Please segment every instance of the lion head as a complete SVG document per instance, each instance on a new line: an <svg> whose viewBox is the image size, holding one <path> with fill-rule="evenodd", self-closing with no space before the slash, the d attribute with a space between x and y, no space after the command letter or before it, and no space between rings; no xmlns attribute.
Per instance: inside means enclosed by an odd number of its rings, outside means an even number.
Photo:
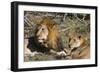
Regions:
<svg viewBox="0 0 100 73"><path fill-rule="evenodd" d="M80 35L77 34L72 35L69 39L69 47L71 50L71 55L73 59L83 59L90 58L90 46L88 41L86 37L83 37L83 36L79 34Z"/></svg>
<svg viewBox="0 0 100 73"><path fill-rule="evenodd" d="M60 36L58 31L58 27L56 23L57 22L55 22L49 18L43 18L43 20L38 24L37 25L35 35L36 42L40 45L44 47L49 48L55 49L59 48L59 43L58 45Z"/></svg>
<svg viewBox="0 0 100 73"><path fill-rule="evenodd" d="M81 44L83 44L83 40L84 41L81 35L74 35L70 37L69 40L69 45L68 43L69 47L69 48L73 49L74 48L80 47Z"/></svg>

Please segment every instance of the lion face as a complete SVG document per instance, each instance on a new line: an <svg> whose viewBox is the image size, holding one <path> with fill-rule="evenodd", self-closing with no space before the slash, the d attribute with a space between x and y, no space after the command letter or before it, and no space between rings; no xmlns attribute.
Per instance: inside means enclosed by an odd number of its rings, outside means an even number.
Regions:
<svg viewBox="0 0 100 73"><path fill-rule="evenodd" d="M44 44L46 41L48 37L49 32L47 26L45 25L40 25L37 29L36 38L37 36L37 42L41 44Z"/></svg>
<svg viewBox="0 0 100 73"><path fill-rule="evenodd" d="M81 36L74 36L70 38L69 39L69 46L71 49L80 47L80 46L83 42L83 40Z"/></svg>

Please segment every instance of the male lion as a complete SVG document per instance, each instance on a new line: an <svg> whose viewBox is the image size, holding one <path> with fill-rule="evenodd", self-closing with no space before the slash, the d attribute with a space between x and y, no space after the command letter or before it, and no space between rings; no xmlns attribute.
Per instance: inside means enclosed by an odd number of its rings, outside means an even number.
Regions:
<svg viewBox="0 0 100 73"><path fill-rule="evenodd" d="M45 50L49 51L50 53L54 53L60 55L61 54L65 55L65 51L64 53L63 48L60 36L59 30L57 25L55 21L51 20L52 19L45 17L47 18L43 18L43 19L39 24L38 23L36 28L35 32L36 30L35 35L35 40L36 44L42 48L44 48L41 50L44 50L45 47Z"/></svg>
<svg viewBox="0 0 100 73"><path fill-rule="evenodd" d="M71 54L70 52L72 59L86 59L90 58L90 46L86 38L85 37L81 37L83 36L79 34L75 34L74 36L72 35L69 39L69 46L71 50Z"/></svg>

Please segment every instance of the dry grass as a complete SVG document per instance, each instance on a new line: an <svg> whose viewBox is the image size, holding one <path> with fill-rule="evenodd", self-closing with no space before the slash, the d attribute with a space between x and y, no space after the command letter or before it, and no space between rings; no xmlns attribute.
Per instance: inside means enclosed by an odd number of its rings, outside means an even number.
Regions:
<svg viewBox="0 0 100 73"><path fill-rule="evenodd" d="M44 16L50 17L51 18L58 23L58 25L60 29L60 31L59 31L61 34L62 42L64 47L68 48L68 44L69 34L72 33L78 33L82 35L83 35L83 36L88 38L88 41L90 41L90 15L88 14L79 14L65 13L67 14L63 13L57 13L41 12L37 12L25 11L24 16L24 37L25 39L30 37L34 36L34 33L35 27L40 21ZM42 53L43 54L38 54L34 56L29 56L25 57L27 56L24 57L24 61L42 61L46 60L44 61L49 60L63 59L65 58L57 58L56 56ZM34 46L33 47L34 49Z"/></svg>

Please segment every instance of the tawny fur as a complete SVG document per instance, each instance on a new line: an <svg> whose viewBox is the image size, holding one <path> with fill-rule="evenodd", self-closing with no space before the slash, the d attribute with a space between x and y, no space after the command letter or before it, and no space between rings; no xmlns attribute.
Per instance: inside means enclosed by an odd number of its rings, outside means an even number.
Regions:
<svg viewBox="0 0 100 73"><path fill-rule="evenodd" d="M75 33L73 37L72 35L69 42L69 45L72 51L71 52L72 59L89 59L90 57L90 46L86 38L85 37L81 37L83 36L81 35L76 34L75 36Z"/></svg>

